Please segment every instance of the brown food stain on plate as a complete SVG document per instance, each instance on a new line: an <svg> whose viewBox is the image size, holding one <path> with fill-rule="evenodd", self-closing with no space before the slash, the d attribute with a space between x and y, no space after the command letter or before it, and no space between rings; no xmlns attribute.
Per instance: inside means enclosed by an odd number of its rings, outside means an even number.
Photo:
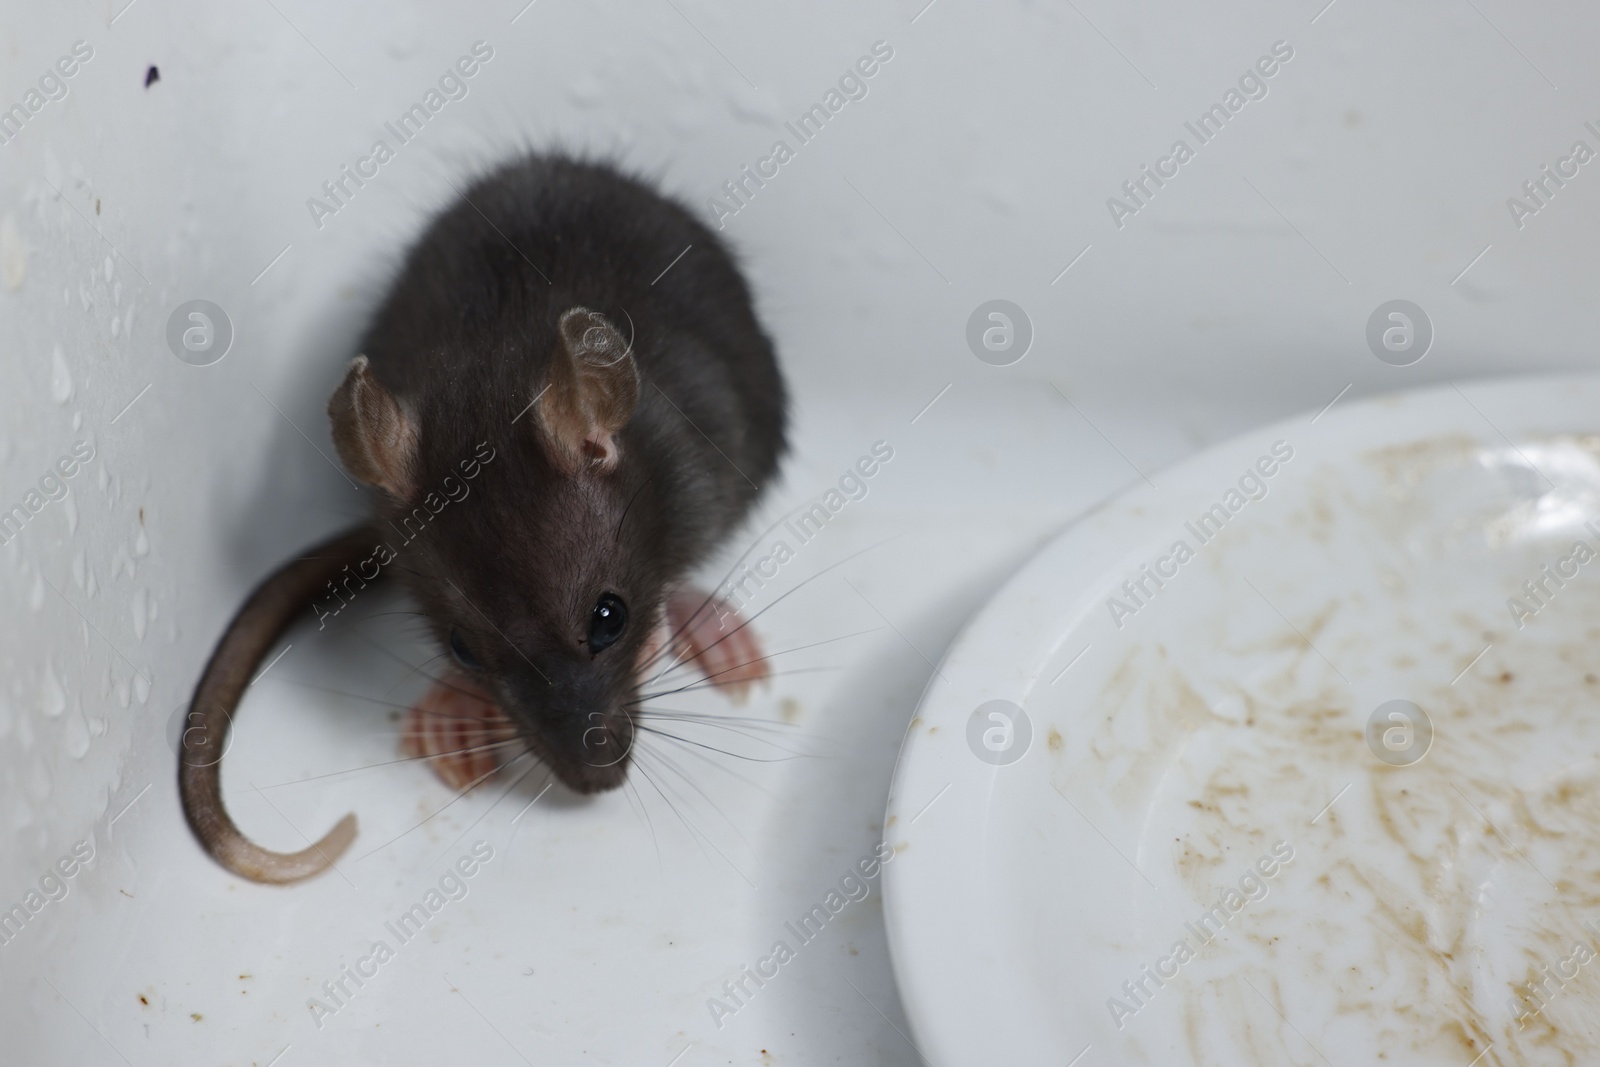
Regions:
<svg viewBox="0 0 1600 1067"><path fill-rule="evenodd" d="M1095 695L1079 788L1104 793L1143 827L1151 855L1166 854L1200 909L1273 841L1288 840L1297 856L1181 977L1182 1035L1193 1064L1322 1064L1309 1042L1330 1030L1366 1035L1386 1062L1495 1065L1600 1064L1600 937L1580 925L1600 918L1600 709L1595 703L1597 645L1587 620L1600 619L1600 568L1585 567L1519 632L1503 612L1507 575L1532 575L1575 535L1543 529L1522 539L1493 524L1516 512L1482 492L1470 497L1476 534L1429 505L1430 479L1467 484L1463 467L1498 478L1481 442L1458 434L1367 453L1362 458L1378 471L1378 501L1326 478L1279 521L1318 558L1329 544L1350 551L1348 523L1378 527L1380 543L1350 561L1333 552L1327 566L1354 563L1375 578L1359 592L1283 608L1288 624L1214 651L1217 659L1271 663L1246 682L1193 675L1158 643L1131 646ZM1366 723L1376 704L1356 690L1388 689L1425 707L1435 728L1433 747L1421 761L1401 768L1383 764L1366 748ZM1516 1018L1513 983L1535 988L1580 941L1596 954L1537 1011ZM1221 716L1202 694L1231 683L1244 715ZM1184 811L1185 826L1141 818L1163 799ZM1388 645L1375 645L1361 621L1381 617ZM1390 563L1416 566L1383 574L1374 560L1388 551ZM1250 532L1228 528L1229 539L1243 545ZM1052 728L1046 745L1058 752L1061 734ZM1299 587L1260 583L1265 594ZM1240 600L1240 616L1264 605Z"/></svg>

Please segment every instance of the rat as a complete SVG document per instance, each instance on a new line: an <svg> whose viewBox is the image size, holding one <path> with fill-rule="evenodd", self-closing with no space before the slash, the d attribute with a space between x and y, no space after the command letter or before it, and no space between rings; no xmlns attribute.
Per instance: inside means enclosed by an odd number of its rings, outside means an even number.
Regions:
<svg viewBox="0 0 1600 1067"><path fill-rule="evenodd" d="M349 474L377 490L373 518L290 561L262 582L227 628L195 688L178 772L185 817L205 849L228 870L260 883L296 882L330 867L356 836L353 813L312 846L293 854L266 851L239 832L221 801L220 766L232 713L257 666L285 629L315 601L394 573L419 607L438 646L455 661L408 722L406 748L464 776L482 769L484 744L451 746L451 719L535 755L575 793L617 788L628 774L642 670L673 650L736 691L767 674L750 632L728 622L728 606L682 585L745 519L787 452L787 393L771 342L758 320L749 289L728 247L684 207L610 164L535 153L507 162L476 181L429 224L407 254L328 405L335 447Z"/></svg>

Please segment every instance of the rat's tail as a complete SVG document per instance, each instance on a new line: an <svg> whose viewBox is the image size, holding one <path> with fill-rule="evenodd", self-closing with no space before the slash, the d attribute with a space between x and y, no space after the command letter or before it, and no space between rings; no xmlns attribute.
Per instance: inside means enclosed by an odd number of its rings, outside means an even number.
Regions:
<svg viewBox="0 0 1600 1067"><path fill-rule="evenodd" d="M347 566L355 566L370 556L378 538L365 526L341 533L281 567L258 586L227 628L197 685L179 748L179 784L182 806L191 827L207 851L227 869L252 881L281 884L302 880L329 868L354 840L357 826L354 814L347 814L324 838L298 853L277 853L263 849L243 836L225 810L220 787L220 763L227 746L231 717L261 660L298 613L311 604L320 590Z"/></svg>

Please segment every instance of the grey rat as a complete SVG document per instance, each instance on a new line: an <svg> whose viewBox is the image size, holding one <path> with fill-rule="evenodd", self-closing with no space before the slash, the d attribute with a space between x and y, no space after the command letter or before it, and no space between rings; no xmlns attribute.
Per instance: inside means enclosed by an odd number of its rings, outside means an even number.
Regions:
<svg viewBox="0 0 1600 1067"><path fill-rule="evenodd" d="M358 567L370 575L377 546L413 538L377 559L400 576L437 640L496 702L524 741L567 786L583 794L617 787L625 779L635 732L629 708L638 696L637 666L668 593L715 550L747 515L786 452L787 390L745 282L723 242L681 206L607 165L539 154L511 162L486 175L434 220L411 249L328 406L334 442L349 473L381 491L374 522L337 536L267 577L229 625L196 687L178 775L184 812L201 843L225 867L253 881L292 882L326 869L353 840L356 820L349 814L323 840L296 854L271 853L244 838L223 807L219 773L230 717L260 660L295 617ZM471 496L436 510L439 494L474 470Z"/></svg>

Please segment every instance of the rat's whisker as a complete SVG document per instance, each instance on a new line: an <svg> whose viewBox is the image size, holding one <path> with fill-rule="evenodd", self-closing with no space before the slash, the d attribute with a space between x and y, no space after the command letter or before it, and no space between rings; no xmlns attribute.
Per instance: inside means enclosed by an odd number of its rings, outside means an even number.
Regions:
<svg viewBox="0 0 1600 1067"><path fill-rule="evenodd" d="M721 588L731 578L733 574L761 544L769 534L803 506L803 503L783 514L752 540L749 546L738 557L722 578L704 598L700 604L669 637L659 650L639 666L640 674L644 673L674 646L676 642L706 607L710 605L715 598L715 590Z"/></svg>
<svg viewBox="0 0 1600 1067"><path fill-rule="evenodd" d="M340 690L280 675L271 675L266 680L276 683L285 684L318 691L348 699L360 701L402 711L409 710L410 705Z"/></svg>
<svg viewBox="0 0 1600 1067"><path fill-rule="evenodd" d="M784 749L779 746L772 746L792 754L781 758L767 758L748 756L702 742L680 736L659 728L639 724L634 728L648 733L673 739L685 744L692 745L733 758L755 763L779 763L803 757L807 754Z"/></svg>
<svg viewBox="0 0 1600 1067"><path fill-rule="evenodd" d="M677 738L657 734L659 738L664 742L679 746L685 754L692 756L713 768L750 786L770 797L776 796L767 786L718 760L698 747L682 741Z"/></svg>
<svg viewBox="0 0 1600 1067"><path fill-rule="evenodd" d="M785 749L772 740L772 736L792 732L791 737L813 743L826 744L824 740L801 730L798 725L786 723L770 723L759 720L744 721L743 717L728 717L712 715L698 716L673 712L665 715L656 715L646 709L637 714L640 719L679 723L689 726L700 726L729 729L756 744L765 745L808 758L824 758L814 751L796 752L791 749ZM771 727L770 735L766 736L739 733L740 726L748 728ZM725 719L734 723L731 727L716 720Z"/></svg>
<svg viewBox="0 0 1600 1067"><path fill-rule="evenodd" d="M745 784L764 793L770 797L776 797L776 793L763 784L718 760L694 745L686 744L675 737L668 737L656 734L663 744L671 744L681 749L684 755L689 755L731 777L735 777ZM660 747L654 747L650 751L654 758L665 761L668 753ZM672 769L688 778L685 769L672 762Z"/></svg>
<svg viewBox="0 0 1600 1067"><path fill-rule="evenodd" d="M726 722L738 722L781 729L793 729L795 724L774 721L754 715L740 715L692 711L683 709L658 707L640 707L635 710L642 714L659 714Z"/></svg>
<svg viewBox="0 0 1600 1067"><path fill-rule="evenodd" d="M875 627L870 629L806 644L771 653L764 653L755 659L728 669L733 670L757 662L774 659L778 657L852 638L881 631L885 627ZM672 666L658 674L652 681L658 681L665 678L675 671L687 665L692 660L686 660ZM708 674L707 678L717 676Z"/></svg>
<svg viewBox="0 0 1600 1067"><path fill-rule="evenodd" d="M660 851L659 842L642 795L640 795L636 781L630 776L624 779L625 790L624 794L629 800L630 808L643 817L644 822L649 830L658 863L658 873L664 877L664 866Z"/></svg>
<svg viewBox="0 0 1600 1067"><path fill-rule="evenodd" d="M755 658L735 664L715 672L704 674L701 680L716 685L715 679L732 672L737 671L754 664L763 662L770 657L758 654ZM768 673L765 677L775 677L782 673L797 673L792 670L788 672Z"/></svg>
<svg viewBox="0 0 1600 1067"><path fill-rule="evenodd" d="M441 857L449 854L461 840L480 822L489 814L531 773L538 768L539 764L536 759L528 768L514 778L501 793L499 797L474 819L450 845L443 850Z"/></svg>
<svg viewBox="0 0 1600 1067"><path fill-rule="evenodd" d="M767 748L790 755L799 755L803 753L785 747L768 737L744 733L735 728L689 721L669 719L648 731L657 736L665 736L659 732L662 728L674 730L675 735L680 733L687 737L694 736L696 727L706 727L723 730L733 736L729 738L712 738L714 740L731 745L741 741L748 742L748 746L754 748Z"/></svg>
<svg viewBox="0 0 1600 1067"><path fill-rule="evenodd" d="M722 809L705 791L702 787L663 751L654 751L648 755L667 771L678 776L706 802L736 836L746 849L750 849L750 844L743 834Z"/></svg>
<svg viewBox="0 0 1600 1067"><path fill-rule="evenodd" d="M635 761L634 767L644 779L646 783L650 785L664 801L672 812L676 816L682 821L682 817L676 810L676 808L671 799L666 796L649 772L648 767L643 763ZM692 830L690 835L693 836Z"/></svg>
<svg viewBox="0 0 1600 1067"><path fill-rule="evenodd" d="M684 661L686 663L699 658L749 625L789 597L819 578L866 553L874 550L902 535L895 534L846 557L802 580L793 587L778 596L769 604L754 614L717 640Z"/></svg>
<svg viewBox="0 0 1600 1067"><path fill-rule="evenodd" d="M642 694L631 703L639 703L667 696L723 687L724 683L702 680L671 689L649 694ZM841 666L820 666L771 672L765 678L784 677L803 674L829 672L841 670Z"/></svg>
<svg viewBox="0 0 1600 1067"><path fill-rule="evenodd" d="M503 765L497 765L474 780L441 807L407 830L358 858L358 862L390 846L421 827L446 810L473 791L486 780L502 769L508 768L517 761L532 753L532 749L524 749L524 751Z"/></svg>
<svg viewBox="0 0 1600 1067"><path fill-rule="evenodd" d="M645 722L674 724L680 723L687 727L703 727L707 729L720 730L759 745L776 745L773 739L795 729L787 724L776 724L734 721L728 722L717 721L716 717L706 718L676 714L642 713L638 717ZM759 727L777 727L773 729L763 730Z"/></svg>
<svg viewBox="0 0 1600 1067"><path fill-rule="evenodd" d="M467 755L492 750L499 747L521 743L520 737L471 746L452 751L401 757L394 759L288 781L255 787L263 790L279 788L332 778L364 771L394 766L441 756Z"/></svg>
<svg viewBox="0 0 1600 1067"><path fill-rule="evenodd" d="M449 654L441 652L423 661L409 671L388 688L387 692L391 693L409 680L412 675L423 672L426 667L443 658Z"/></svg>
<svg viewBox="0 0 1600 1067"><path fill-rule="evenodd" d="M426 713L429 717L454 721L480 723L486 725L509 726L510 722L496 710L494 714L479 716L466 714L450 713L435 710Z"/></svg>
<svg viewBox="0 0 1600 1067"><path fill-rule="evenodd" d="M295 679L273 675L269 680L315 690L349 699L361 701L401 711L409 711L412 705L347 692ZM442 713L435 712L430 714L486 723L502 722L505 718L497 712L493 715L479 716L454 715L446 716Z"/></svg>
<svg viewBox="0 0 1600 1067"><path fill-rule="evenodd" d="M493 705L493 702L481 694L464 689L422 670L423 675L443 687L481 703ZM403 658L387 649L357 628L352 631L376 650L398 663L414 670L420 671L420 667L414 666Z"/></svg>
<svg viewBox="0 0 1600 1067"><path fill-rule="evenodd" d="M509 863L511 847L515 840L519 827L518 823L522 814L526 812L551 786L551 780L554 776L554 770L547 770L547 775L539 791L534 798L518 815L513 817L511 821L512 829L506 844L506 858ZM533 764L534 768L539 765L537 761Z"/></svg>
<svg viewBox="0 0 1600 1067"><path fill-rule="evenodd" d="M672 801L668 800L669 807L697 843L704 856L705 845L709 844L727 864L737 872L748 884L753 885L743 873L707 835L690 824ZM662 797L665 801L667 798L660 785L647 773L646 778ZM639 765L642 772L643 766Z"/></svg>
<svg viewBox="0 0 1600 1067"><path fill-rule="evenodd" d="M664 708L639 708L635 711L640 717L668 721L680 721L730 730L747 729L783 733L797 730L796 726L790 723L774 722L748 716L732 716L696 713Z"/></svg>

